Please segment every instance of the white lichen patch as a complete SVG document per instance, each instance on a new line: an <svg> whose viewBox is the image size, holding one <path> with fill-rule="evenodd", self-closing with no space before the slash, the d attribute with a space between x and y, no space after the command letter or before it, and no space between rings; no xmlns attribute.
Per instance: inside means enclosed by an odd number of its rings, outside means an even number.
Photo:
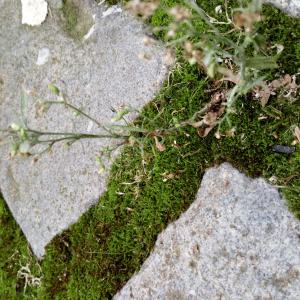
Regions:
<svg viewBox="0 0 300 300"><path fill-rule="evenodd" d="M94 125L93 121L91 121L88 123L87 132L91 132L91 130L92 130Z"/></svg>
<svg viewBox="0 0 300 300"><path fill-rule="evenodd" d="M113 14L120 13L122 12L122 8L116 5L112 5L114 6L109 7L107 10L102 13L102 17L104 18L108 16Z"/></svg>
<svg viewBox="0 0 300 300"><path fill-rule="evenodd" d="M36 63L39 66L43 65L48 62L48 61L50 54L50 50L47 48L44 48L40 49L38 53L38 57Z"/></svg>
<svg viewBox="0 0 300 300"><path fill-rule="evenodd" d="M90 37L94 32L96 28L95 24L93 25L92 25L88 32L84 35L83 39L86 40L90 38ZM92 17L93 17L93 20L95 23L96 17L95 13Z"/></svg>
<svg viewBox="0 0 300 300"><path fill-rule="evenodd" d="M36 26L40 25L45 21L48 11L48 3L44 0L21 0L22 6L22 24L26 24L32 26Z"/></svg>

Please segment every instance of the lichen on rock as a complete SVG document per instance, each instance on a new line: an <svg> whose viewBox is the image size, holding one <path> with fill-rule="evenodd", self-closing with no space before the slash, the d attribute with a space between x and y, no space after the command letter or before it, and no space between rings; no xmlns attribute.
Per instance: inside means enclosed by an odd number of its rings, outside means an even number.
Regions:
<svg viewBox="0 0 300 300"><path fill-rule="evenodd" d="M21 0L22 6L22 24L26 24L32 26L36 26L40 25L45 21L48 11L48 3L44 0Z"/></svg>
<svg viewBox="0 0 300 300"><path fill-rule="evenodd" d="M204 176L195 201L190 207L176 222L172 223L159 236L153 251L138 273L134 275L118 294L112 299L116 300L139 299L147 300L162 299L188 299L192 300L205 299L232 299L236 300L265 299L282 299L289 300L300 299L300 259L299 255L300 243L300 223L288 210L276 189L262 179L250 179L225 162L220 166L209 169Z"/></svg>
<svg viewBox="0 0 300 300"><path fill-rule="evenodd" d="M94 24L94 21L92 16L87 9L87 4L81 1L73 0L63 0L62 8L61 9L63 26L65 30L69 36L76 40L80 40L87 34Z"/></svg>

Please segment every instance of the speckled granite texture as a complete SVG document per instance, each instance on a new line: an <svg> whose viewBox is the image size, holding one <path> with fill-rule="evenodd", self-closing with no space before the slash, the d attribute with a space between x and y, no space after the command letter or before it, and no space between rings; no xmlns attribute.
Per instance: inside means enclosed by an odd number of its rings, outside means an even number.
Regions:
<svg viewBox="0 0 300 300"><path fill-rule="evenodd" d="M122 290L115 296L113 300L127 300L131 299L142 300L218 300L252 300L256 299L275 300L295 300L300 299L300 221L289 212L277 190L268 184L262 179L250 179L228 164L223 164L218 167L209 169L205 174L195 201L185 213L176 221L172 223L159 236L153 251L143 265L138 273L132 277Z"/></svg>
<svg viewBox="0 0 300 300"><path fill-rule="evenodd" d="M265 3L267 3L271 4L280 9L286 13L294 17L299 18L300 16L300 0L264 0Z"/></svg>
<svg viewBox="0 0 300 300"><path fill-rule="evenodd" d="M69 101L103 123L109 123L113 115L112 108L117 108L121 105L129 105L138 109L151 100L159 89L167 71L163 61L165 51L161 45L146 46L143 41L146 31L143 24L119 8L107 13L107 6L97 5L94 0L74 1L79 7L81 14L75 29L79 37L66 31L66 27L60 8L61 1L48 1L50 10L44 23L40 26L32 27L21 24L21 1L1 0L0 6L0 128L7 128L11 123L20 121L20 99L23 92L28 95L28 122L30 127L38 130L99 133L99 130L90 121L78 116L61 106L53 106L41 118L37 112L37 104L40 99L56 100L47 87L50 82L54 82L68 97ZM90 206L94 204L105 190L106 175L99 176L96 157L101 147L114 142L109 140L86 140L74 144L68 148L63 145L55 145L52 152L44 154L33 164L33 158L20 157L9 159L9 147L0 147L0 188L9 207L28 240L35 254L40 258L44 253L44 247L53 237L78 219ZM140 59L142 53L147 53L147 59Z"/></svg>

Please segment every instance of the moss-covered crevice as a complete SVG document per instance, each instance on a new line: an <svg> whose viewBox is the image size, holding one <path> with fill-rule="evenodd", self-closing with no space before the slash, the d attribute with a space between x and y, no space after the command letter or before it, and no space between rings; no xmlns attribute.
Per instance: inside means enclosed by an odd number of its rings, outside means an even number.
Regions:
<svg viewBox="0 0 300 300"><path fill-rule="evenodd" d="M273 96L264 110L257 101L251 97L241 99L237 104L237 113L231 115L231 123L236 129L235 135L217 140L212 134L202 139L194 128L185 128L182 132L166 136L163 141L166 150L159 153L151 139L145 141L143 154L138 147L126 147L113 165L106 194L102 196L98 204L81 217L79 221L53 240L47 248L47 254L41 264L43 276L42 288L26 290L27 296L23 296L22 283L17 277L20 259L31 262L34 274L38 275L39 270L31 256L25 239L4 203L0 200L0 298L7 299L25 298L50 299L110 299L140 267L150 252L158 235L169 223L177 218L193 201L205 170L213 165L228 161L240 170L253 177L262 176L267 179L271 178L276 185L281 186L290 209L300 218L300 146L296 145L296 151L292 154L280 154L272 151L273 144L290 145L293 139L292 131L295 125L300 125L300 100L293 102ZM179 65L170 75L169 80L156 98L145 107L137 123L153 129L153 124L147 121L155 118L155 127L165 128L173 124L174 118L185 120L210 100L209 84L203 74L194 66L190 66L179 57ZM264 8L265 18L259 30L266 38L268 43L282 44L285 48L279 59L280 70L292 75L300 66L300 37L299 22L268 6ZM150 21L154 26L170 22L163 9L159 9ZM213 16L215 7L223 1L200 1L203 8ZM172 0L162 1L162 7L170 7L176 3ZM197 29L205 28L200 20Z"/></svg>
<svg viewBox="0 0 300 300"><path fill-rule="evenodd" d="M75 40L80 41L88 32L92 26L94 21L91 15L84 7L82 1L76 0L63 0L61 10L60 12L62 25L66 33Z"/></svg>

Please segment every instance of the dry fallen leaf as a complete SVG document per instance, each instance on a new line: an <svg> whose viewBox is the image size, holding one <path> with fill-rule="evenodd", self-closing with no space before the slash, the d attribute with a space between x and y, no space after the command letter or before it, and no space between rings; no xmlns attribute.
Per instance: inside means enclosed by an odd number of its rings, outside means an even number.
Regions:
<svg viewBox="0 0 300 300"><path fill-rule="evenodd" d="M194 128L198 128L197 132L199 136L204 137L206 137L213 128L218 124L218 120L225 110L225 106L223 105L223 101L225 102L226 99L225 92L217 92L212 95L211 100L206 106L204 110L203 111L205 114L201 120L197 122L195 122L191 124Z"/></svg>
<svg viewBox="0 0 300 300"><path fill-rule="evenodd" d="M282 85L282 84L281 80L275 79L277 80L274 80L271 82L271 86L275 89L277 89L281 87Z"/></svg>
<svg viewBox="0 0 300 300"><path fill-rule="evenodd" d="M282 84L283 86L291 84L292 80L291 76L289 74L285 74L285 75L282 80Z"/></svg>
<svg viewBox="0 0 300 300"><path fill-rule="evenodd" d="M202 119L201 121L195 122L191 124L192 127L197 128L201 127L203 123Z"/></svg>
<svg viewBox="0 0 300 300"><path fill-rule="evenodd" d="M214 125L216 121L218 118L218 112L209 112L204 116L203 121L203 123L206 125L210 126Z"/></svg>
<svg viewBox="0 0 300 300"><path fill-rule="evenodd" d="M227 137L234 137L236 132L236 128L232 127L234 128L232 128L229 130L228 130L225 132Z"/></svg>
<svg viewBox="0 0 300 300"><path fill-rule="evenodd" d="M269 82L264 81L262 86L257 86L255 90L254 89L255 95L255 97L259 99L262 106L263 107L267 104L271 95L276 95L276 92L280 91L280 93L284 93L284 98L289 98L294 97L293 95L297 94L297 91L299 87L296 83L296 76L294 75L292 76L288 74L285 74L284 76Z"/></svg>
<svg viewBox="0 0 300 300"><path fill-rule="evenodd" d="M287 97L294 93L297 93L297 91L299 87L296 82L296 75L292 75L286 74L282 77L278 79L272 81L269 85L272 91L274 92L280 89L283 89L286 93L287 91Z"/></svg>
<svg viewBox="0 0 300 300"><path fill-rule="evenodd" d="M225 109L225 107L224 106L220 106L218 111L210 111L206 113L202 120L191 125L194 126L192 127L198 128L197 133L202 137L206 137L212 129L216 126L218 122L218 118L224 113Z"/></svg>
<svg viewBox="0 0 300 300"><path fill-rule="evenodd" d="M275 89L275 90L280 88L291 84L292 82L292 78L289 74L285 74L284 77L282 77L278 79L273 80L270 85L271 85L272 88Z"/></svg>
<svg viewBox="0 0 300 300"><path fill-rule="evenodd" d="M141 16L144 20L148 19L152 14L153 16L154 11L158 8L159 4L158 2L150 1L131 0L127 3L126 7L128 10L136 15Z"/></svg>
<svg viewBox="0 0 300 300"><path fill-rule="evenodd" d="M300 129L297 125L294 130L294 135L297 139L299 144L300 140Z"/></svg>
<svg viewBox="0 0 300 300"><path fill-rule="evenodd" d="M258 22L262 20L262 16L257 12L239 12L234 15L234 25L240 28L244 27L245 28L247 32L251 32L253 28L254 23Z"/></svg>
<svg viewBox="0 0 300 300"><path fill-rule="evenodd" d="M215 126L211 126L211 127L202 128L198 128L197 132L200 137L206 137L209 133L214 127Z"/></svg>
<svg viewBox="0 0 300 300"><path fill-rule="evenodd" d="M176 172L172 173L165 172L162 174L161 174L163 178L163 182L167 182L166 181L178 178L180 178L181 174L185 171L183 170L177 170Z"/></svg>
<svg viewBox="0 0 300 300"><path fill-rule="evenodd" d="M166 147L161 143L159 141L157 137L158 136L154 136L155 143L156 147L158 150L158 151L162 152L166 150Z"/></svg>
<svg viewBox="0 0 300 300"><path fill-rule="evenodd" d="M265 107L268 102L269 99L271 95L271 91L266 85L263 90L259 93L260 95L260 102L262 107Z"/></svg>

